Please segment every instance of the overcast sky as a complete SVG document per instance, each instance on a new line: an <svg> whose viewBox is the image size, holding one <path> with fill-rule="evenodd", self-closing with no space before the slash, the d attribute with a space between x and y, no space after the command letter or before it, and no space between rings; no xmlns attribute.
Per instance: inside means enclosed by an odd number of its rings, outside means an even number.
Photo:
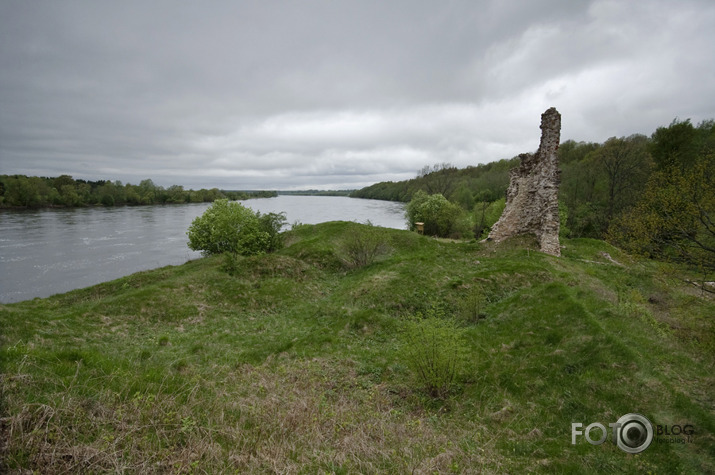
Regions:
<svg viewBox="0 0 715 475"><path fill-rule="evenodd" d="M393 0L74 1L0 0L0 173L119 180L136 184L147 177L164 186L179 184L193 188L257 189L358 188L380 181L410 179L425 165L446 162L461 167L508 158L538 148L540 113L554 105L562 114L562 140L602 142L612 136L647 135L676 118L699 121L715 117L715 1L709 0L492 0Z"/></svg>

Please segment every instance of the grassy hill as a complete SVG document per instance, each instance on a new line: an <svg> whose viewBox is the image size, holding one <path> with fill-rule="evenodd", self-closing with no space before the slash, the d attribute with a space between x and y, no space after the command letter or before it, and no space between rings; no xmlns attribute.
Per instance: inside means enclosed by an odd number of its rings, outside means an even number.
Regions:
<svg viewBox="0 0 715 475"><path fill-rule="evenodd" d="M54 297L0 306L2 384L0 449L5 470L30 469L47 473L88 472L411 473L546 472L715 473L714 300L682 279L684 272L664 264L633 259L599 240L566 240L561 259L539 253L526 237L499 245L440 241L405 231L371 228L382 242L381 253L367 266L348 266L349 242L369 229L356 223L334 222L313 226L301 225L286 234L287 246L276 254L240 259L230 276L221 257L204 258L180 266L157 269ZM644 414L652 423L664 427L692 425L694 433L686 444L655 441L641 454L626 454L609 440L594 447L581 436L571 445L572 422L608 424L631 412ZM422 333L423 340L414 340L415 314L429 322L454 317L453 343L463 351L454 359L455 383L436 397L412 371L411 350L439 345L444 334ZM434 358L452 353L444 346Z"/></svg>

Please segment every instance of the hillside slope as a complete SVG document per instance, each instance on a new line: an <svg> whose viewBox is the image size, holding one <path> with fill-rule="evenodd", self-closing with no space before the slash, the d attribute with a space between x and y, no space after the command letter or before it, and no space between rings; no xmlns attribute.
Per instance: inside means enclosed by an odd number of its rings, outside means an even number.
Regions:
<svg viewBox="0 0 715 475"><path fill-rule="evenodd" d="M348 473L592 472L714 473L715 469L714 301L681 279L683 272L662 264L633 259L599 240L566 240L561 259L538 253L528 239L512 240L500 245L440 241L405 231L370 228L384 244L374 262L360 267L346 265L349 242L369 228L355 223L335 222L312 226L302 225L287 233L285 248L276 254L239 259L231 276L223 270L223 258L213 257L141 273L104 284L48 298L0 306L2 384L1 421L4 469L33 469L47 473L72 471ZM405 327L415 314L455 318L466 354L451 390L437 398L423 389L405 358ZM610 442L594 446L581 437L572 445L571 423L612 423L626 413L640 413L660 427L691 426L695 431L684 444L663 435L641 454L627 454Z"/></svg>

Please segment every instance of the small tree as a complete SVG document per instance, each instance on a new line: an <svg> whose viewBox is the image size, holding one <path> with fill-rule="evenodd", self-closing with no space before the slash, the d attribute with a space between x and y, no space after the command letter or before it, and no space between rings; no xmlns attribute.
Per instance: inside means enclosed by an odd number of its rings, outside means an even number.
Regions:
<svg viewBox="0 0 715 475"><path fill-rule="evenodd" d="M262 214L258 211L256 215L258 219L260 230L268 234L268 242L265 251L268 252L273 252L283 247L283 234L280 233L282 229L287 223L285 213L272 213Z"/></svg>
<svg viewBox="0 0 715 475"><path fill-rule="evenodd" d="M276 250L281 244L279 233L285 221L285 215L271 213L263 216L236 202L230 202L226 199L216 200L202 215L194 219L187 233L189 240L188 246L193 250L200 250L206 255L225 253L231 253L235 255L256 255Z"/></svg>
<svg viewBox="0 0 715 475"><path fill-rule="evenodd" d="M487 236L491 228L499 219L505 207L505 199L503 198L490 202L483 201L476 203L474 207L474 215L476 224L474 229L475 233L475 237L479 238Z"/></svg>
<svg viewBox="0 0 715 475"><path fill-rule="evenodd" d="M638 195L649 176L652 163L652 159L647 150L648 140L644 135L634 135L627 138L610 137L593 155L596 164L606 177L606 200L607 222L611 221L618 211L633 201L633 197Z"/></svg>
<svg viewBox="0 0 715 475"><path fill-rule="evenodd" d="M421 190L416 192L407 207L407 215L411 229L415 229L415 222L424 222L424 234L444 237L471 237L470 224L465 212L457 205L449 201L441 194L429 195Z"/></svg>
<svg viewBox="0 0 715 475"><path fill-rule="evenodd" d="M609 231L609 240L629 251L651 257L680 260L710 272L715 271L715 173L715 155L708 155L685 173L675 167L653 174L639 203L628 213L615 220Z"/></svg>

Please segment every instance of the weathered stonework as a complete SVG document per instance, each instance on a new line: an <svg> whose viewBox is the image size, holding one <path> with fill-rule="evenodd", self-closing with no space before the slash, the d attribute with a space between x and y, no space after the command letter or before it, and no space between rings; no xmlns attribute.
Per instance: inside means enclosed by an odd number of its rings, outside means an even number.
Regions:
<svg viewBox="0 0 715 475"><path fill-rule="evenodd" d="M518 234L535 234L540 243L541 251L560 257L559 231L558 192L560 180L557 151L560 141L561 115L553 106L541 115L541 141L537 154L521 154L520 166L510 171L510 182L507 192L505 208L499 220L493 227L488 238L497 242Z"/></svg>

